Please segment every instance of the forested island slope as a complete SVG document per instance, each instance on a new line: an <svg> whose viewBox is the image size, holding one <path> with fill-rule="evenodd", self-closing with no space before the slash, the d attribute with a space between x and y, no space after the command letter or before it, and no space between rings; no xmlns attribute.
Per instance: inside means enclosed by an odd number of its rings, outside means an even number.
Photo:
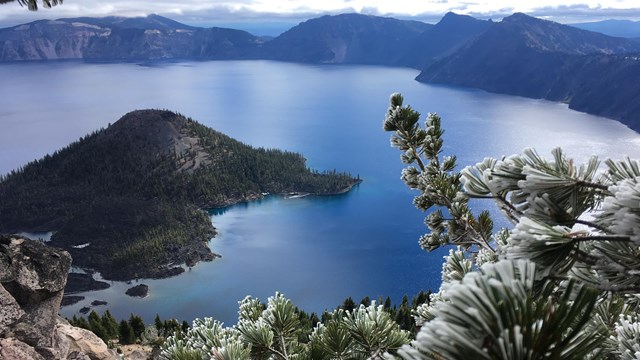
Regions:
<svg viewBox="0 0 640 360"><path fill-rule="evenodd" d="M99 270L106 279L125 280L140 277L164 277L184 271L174 265L185 263L192 265L201 260L209 260L215 257L206 244L215 233L208 215L203 209L219 207L261 197L263 193L304 192L318 194L333 194L346 191L360 181L347 174L332 172L321 173L307 169L305 160L301 154L271 149L253 148L176 113L160 110L142 110L129 113L108 128L97 131L54 153L32 162L0 179L0 232L33 231L55 231L50 244L70 251L75 265Z"/></svg>

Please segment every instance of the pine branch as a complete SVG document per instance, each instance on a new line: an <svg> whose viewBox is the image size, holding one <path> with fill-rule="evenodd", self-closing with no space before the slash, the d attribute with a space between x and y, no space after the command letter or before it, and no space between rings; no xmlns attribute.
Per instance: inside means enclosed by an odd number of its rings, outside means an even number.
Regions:
<svg viewBox="0 0 640 360"><path fill-rule="evenodd" d="M607 233L610 233L610 231L606 228L602 226L592 222L584 220L578 219L574 221L576 222L574 223L585 225Z"/></svg>
<svg viewBox="0 0 640 360"><path fill-rule="evenodd" d="M595 189L604 191L608 191L609 189L609 187L605 185L581 180L577 180L576 183L576 185L587 187Z"/></svg>
<svg viewBox="0 0 640 360"><path fill-rule="evenodd" d="M572 237L573 242L590 241L600 241L623 242L631 242L630 236L614 235L591 235L587 236L580 236Z"/></svg>

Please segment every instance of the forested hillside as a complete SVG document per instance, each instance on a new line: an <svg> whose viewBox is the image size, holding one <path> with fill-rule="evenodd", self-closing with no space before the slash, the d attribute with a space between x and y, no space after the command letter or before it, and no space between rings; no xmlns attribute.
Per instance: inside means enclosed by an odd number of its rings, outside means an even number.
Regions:
<svg viewBox="0 0 640 360"><path fill-rule="evenodd" d="M183 116L168 111L143 110L129 113L108 128L97 131L58 151L9 174L0 180L0 232L25 231L55 231L51 244L71 252L75 265L98 269L107 279L128 279L145 276L167 276L183 270L172 265L186 262L189 266L214 257L206 244L215 232L204 209L224 206L260 197L264 193L304 192L318 194L333 194L346 191L359 182L347 174L332 172L320 173L307 168L303 157L299 154L272 149L252 148Z"/></svg>

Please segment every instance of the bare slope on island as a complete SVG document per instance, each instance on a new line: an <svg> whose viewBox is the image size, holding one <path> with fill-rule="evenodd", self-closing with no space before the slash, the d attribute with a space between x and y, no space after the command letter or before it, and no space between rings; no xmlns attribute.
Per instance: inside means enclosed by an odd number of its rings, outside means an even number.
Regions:
<svg viewBox="0 0 640 360"><path fill-rule="evenodd" d="M303 155L284 151L251 147L176 113L159 110L142 110L129 113L108 128L99 130L56 152L34 161L0 179L0 232L29 231L55 231L51 244L71 252L75 265L99 270L106 279L124 280L142 277L165 277L184 271L175 265L185 263L190 266L201 260L210 260L215 257L206 244L215 233L208 215L203 209L224 206L259 197L264 193L305 192L319 194L336 194L360 182L347 174L333 172L321 173L308 169Z"/></svg>

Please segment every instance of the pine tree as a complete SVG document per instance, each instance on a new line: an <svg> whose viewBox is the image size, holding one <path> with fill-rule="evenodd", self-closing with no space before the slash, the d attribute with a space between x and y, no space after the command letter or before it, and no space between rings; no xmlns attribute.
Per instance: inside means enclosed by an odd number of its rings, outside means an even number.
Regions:
<svg viewBox="0 0 640 360"><path fill-rule="evenodd" d="M104 341L107 342L109 338L108 334L105 328L103 327L101 318L95 311L91 311L88 317L88 321L89 329L90 330Z"/></svg>
<svg viewBox="0 0 640 360"><path fill-rule="evenodd" d="M630 359L639 355L640 303L634 294L640 292L640 195L640 164L627 158L621 161L606 160L604 172L598 172L601 162L594 156L581 166L566 157L560 148L552 151L553 160L546 160L529 148L523 154L499 159L488 158L456 173L456 157L442 155L443 145L441 118L430 113L423 129L418 122L421 114L403 104L402 95L392 94L383 129L393 132L391 143L402 151L401 161L409 166L402 171L402 178L408 187L420 193L413 199L416 207L429 213L425 221L430 231L420 238L421 247L430 251L442 246L453 245L443 265L441 290L431 296L431 304L418 307L415 316L421 329L414 343L401 349L401 354L407 358L460 359L507 359L536 358L572 359L621 357ZM486 210L475 216L468 205L471 198L493 199L515 227L494 232L493 221Z"/></svg>
<svg viewBox="0 0 640 360"><path fill-rule="evenodd" d="M143 322L142 318L136 315L131 314L128 322L131 327L133 330L135 338L138 339L143 333L145 329L144 320Z"/></svg>
<svg viewBox="0 0 640 360"><path fill-rule="evenodd" d="M194 320L192 327L186 334L177 334L168 338L162 348L162 357L167 359L202 358L227 359L295 359L299 358L320 359L331 359L340 358L351 359L380 358L387 352L394 352L409 341L408 333L400 329L383 306L372 303L368 306L360 305L350 312L340 308L331 313L323 314L324 323L317 323L310 335L303 337L298 336L303 330L301 319L308 318L286 298L281 294L268 298L266 306L256 299L248 297L241 301L237 326L226 328L218 321L208 318Z"/></svg>
<svg viewBox="0 0 640 360"><path fill-rule="evenodd" d="M135 343L136 339L134 331L130 324L125 320L121 320L119 324L119 340L121 344L131 344Z"/></svg>
<svg viewBox="0 0 640 360"><path fill-rule="evenodd" d="M117 322L110 313L109 310L105 310L102 316L101 321L103 327L109 339L114 339L118 338L118 324Z"/></svg>
<svg viewBox="0 0 640 360"><path fill-rule="evenodd" d="M438 293L420 293L412 300L414 321L421 329L409 345L409 333L401 329L397 322L407 325L409 302L406 296L394 316L366 297L357 308L350 297L335 311L322 313L322 321L315 326L307 343L300 335L301 316L288 299L277 293L265 305L249 296L240 303L238 326L227 328L212 319L196 320L186 334L168 337L162 349L163 358L267 359L309 358L314 359L362 358L453 359L638 359L640 355L640 211L640 163L627 158L621 161L605 160L603 172L596 156L579 166L559 149L552 151L553 160L546 160L529 148L521 154L499 159L490 158L457 172L455 156L443 156L444 142L440 116L429 114L424 129L419 125L420 114L403 103L402 95L392 94L383 129L393 132L391 143L402 151L401 161L409 166L401 174L407 187L419 191L413 203L428 214L425 223L429 230L420 240L420 246L429 251L444 246L450 247L441 270L442 284ZM468 203L474 197L494 200L514 227L496 230L489 211L474 214Z"/></svg>
<svg viewBox="0 0 640 360"><path fill-rule="evenodd" d="M349 297L345 299L341 307L343 310L348 311L352 311L356 308L356 304L355 303L351 297Z"/></svg>
<svg viewBox="0 0 640 360"><path fill-rule="evenodd" d="M154 324L158 333L159 336L161 336L164 334L163 331L164 328L162 320L160 318L159 314L156 314L156 316L154 320Z"/></svg>

